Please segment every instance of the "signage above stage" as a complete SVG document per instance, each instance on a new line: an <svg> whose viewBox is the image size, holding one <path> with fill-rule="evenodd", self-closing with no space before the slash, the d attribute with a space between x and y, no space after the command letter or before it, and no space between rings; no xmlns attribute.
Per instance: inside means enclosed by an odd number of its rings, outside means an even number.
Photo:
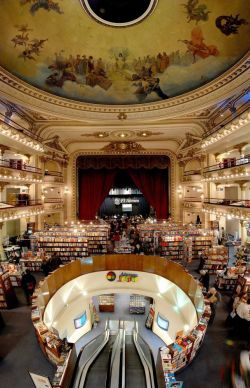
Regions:
<svg viewBox="0 0 250 388"><path fill-rule="evenodd" d="M118 205L126 203L139 203L140 201L139 199L135 198L115 198L114 200L114 204L118 206Z"/></svg>

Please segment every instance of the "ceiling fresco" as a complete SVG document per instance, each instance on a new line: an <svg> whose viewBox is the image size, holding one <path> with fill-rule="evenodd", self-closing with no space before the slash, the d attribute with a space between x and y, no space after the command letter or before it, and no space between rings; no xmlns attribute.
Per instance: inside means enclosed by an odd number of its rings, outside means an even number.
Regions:
<svg viewBox="0 0 250 388"><path fill-rule="evenodd" d="M162 0L154 1L154 9L141 21L135 24L121 27L106 25L95 20L89 13L85 12L82 0L0 0L0 65L9 72L26 82L49 93L66 98L93 104L117 105L138 104L160 101L192 91L219 76L242 58L249 50L250 22L250 9L248 0ZM100 8L95 12L105 15L106 9L109 13L115 0L99 0ZM128 0L116 0L116 15L119 15L119 2L123 8L133 3ZM112 17L107 12L107 19Z"/></svg>

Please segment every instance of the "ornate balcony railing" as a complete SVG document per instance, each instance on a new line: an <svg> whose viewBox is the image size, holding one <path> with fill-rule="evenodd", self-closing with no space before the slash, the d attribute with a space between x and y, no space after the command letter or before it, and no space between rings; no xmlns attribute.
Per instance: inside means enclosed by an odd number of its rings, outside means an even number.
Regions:
<svg viewBox="0 0 250 388"><path fill-rule="evenodd" d="M211 198L207 198L202 202L214 205L228 206L239 207L250 208L250 200L232 199L225 199Z"/></svg>
<svg viewBox="0 0 250 388"><path fill-rule="evenodd" d="M25 171L33 173L41 174L42 173L40 168L35 167L22 162L21 160L11 159L10 160L0 159L0 167L6 167L11 169Z"/></svg>
<svg viewBox="0 0 250 388"><path fill-rule="evenodd" d="M223 161L214 165L210 166L207 167L203 169L203 173L207 173L220 170L231 168L233 167L245 165L250 163L250 155L248 155L244 157L239 159L232 158L227 160L223 162Z"/></svg>

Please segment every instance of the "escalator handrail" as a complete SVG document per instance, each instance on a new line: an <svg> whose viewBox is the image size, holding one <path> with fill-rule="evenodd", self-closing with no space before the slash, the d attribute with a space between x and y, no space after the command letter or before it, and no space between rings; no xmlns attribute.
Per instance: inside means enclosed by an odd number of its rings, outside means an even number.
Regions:
<svg viewBox="0 0 250 388"><path fill-rule="evenodd" d="M149 369L148 363L140 346L138 342L137 337L138 334L136 330L134 328L133 333L133 341L139 356L144 369L145 376L146 382L146 387L149 388L154 388L154 382L152 386L152 381L150 371L150 367Z"/></svg>
<svg viewBox="0 0 250 388"><path fill-rule="evenodd" d="M123 330L123 336L122 353L122 373L121 388L125 388L125 383L126 367L126 362L125 351L126 343L125 345L126 339L126 332L127 331Z"/></svg>
<svg viewBox="0 0 250 388"><path fill-rule="evenodd" d="M123 341L121 340L123 339L124 327L123 329L119 329L119 332L114 345L112 352L110 367L110 388L119 388L120 374L121 352L121 350Z"/></svg>
<svg viewBox="0 0 250 388"><path fill-rule="evenodd" d="M109 341L110 331L109 329L106 329L105 332L104 340L86 361L81 367L75 382L74 383L73 387L76 388L80 388L84 387L85 380L89 369L91 365L100 353L107 343Z"/></svg>
<svg viewBox="0 0 250 388"><path fill-rule="evenodd" d="M149 359L145 356L145 354L143 350L142 350L146 361L148 365L150 370L151 378L154 383L152 386L157 388L158 385L156 381L155 373L155 365L153 360L153 356L152 352L147 343L141 335L137 332L138 339L139 337L149 349L150 354L151 358L151 362L147 360Z"/></svg>

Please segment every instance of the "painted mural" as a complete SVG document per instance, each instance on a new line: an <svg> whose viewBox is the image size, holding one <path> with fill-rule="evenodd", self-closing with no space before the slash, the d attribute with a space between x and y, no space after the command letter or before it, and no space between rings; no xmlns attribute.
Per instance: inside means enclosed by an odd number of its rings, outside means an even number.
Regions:
<svg viewBox="0 0 250 388"><path fill-rule="evenodd" d="M47 92L70 99L97 104L134 104L147 103L164 100L198 88L224 72L244 56L249 49L250 21L250 9L248 1L233 0L229 1L197 0L159 0L154 12L141 23L125 28L117 28L101 25L84 12L79 0L14 0L0 0L0 65L21 79Z"/></svg>

